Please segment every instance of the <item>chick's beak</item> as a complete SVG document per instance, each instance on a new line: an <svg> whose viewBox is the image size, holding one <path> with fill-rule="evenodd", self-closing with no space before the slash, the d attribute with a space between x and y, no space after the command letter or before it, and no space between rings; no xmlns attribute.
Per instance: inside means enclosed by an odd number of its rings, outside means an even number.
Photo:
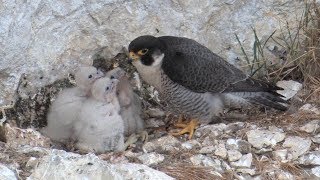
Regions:
<svg viewBox="0 0 320 180"><path fill-rule="evenodd" d="M135 61L139 60L140 57L138 55L131 51L129 54L129 58L128 62L131 63Z"/></svg>

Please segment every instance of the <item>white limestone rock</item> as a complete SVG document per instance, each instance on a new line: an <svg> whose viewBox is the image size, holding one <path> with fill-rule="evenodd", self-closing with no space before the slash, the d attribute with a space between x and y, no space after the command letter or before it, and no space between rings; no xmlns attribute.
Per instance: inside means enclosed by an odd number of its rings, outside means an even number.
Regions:
<svg viewBox="0 0 320 180"><path fill-rule="evenodd" d="M220 157L224 159L228 158L227 157L227 149L226 149L224 144L219 144L216 148L215 152L214 153L215 155Z"/></svg>
<svg viewBox="0 0 320 180"><path fill-rule="evenodd" d="M124 164L109 164L105 161L101 160L93 154L81 155L67 152L59 150L51 150L49 155L45 156L41 158L38 166L33 169L32 173L28 179L28 180L49 179L65 179L66 177L69 179L174 179L169 176L161 172L148 167L144 165L128 163Z"/></svg>
<svg viewBox="0 0 320 180"><path fill-rule="evenodd" d="M92 56L97 52L103 50L108 57L116 55L123 46L127 46L132 39L143 34L185 36L196 40L223 56L232 63L236 63L238 57L242 58L240 47L234 35L237 34L245 49L249 49L248 56L252 54L252 45L255 37L248 27L255 27L261 41L266 40L275 29L280 29L280 26L285 27L287 21L291 27L296 27L298 23L296 17L300 16L304 9L304 1L295 1L285 0L280 2L274 1L231 1L217 0L191 1L171 0L159 1L155 0L147 1L141 1L135 0L131 1L113 0L89 1L79 0L35 0L33 1L2 1L0 11L0 47L0 106L14 101L14 91L17 87L20 76L25 73L30 75L30 90L37 87L42 86L64 76L69 72L74 70L79 63L90 64ZM277 58L270 55L270 60ZM265 57L271 53L266 51Z"/></svg>
<svg viewBox="0 0 320 180"><path fill-rule="evenodd" d="M248 142L254 147L258 149L260 149L264 147L268 147L270 146L272 147L283 140L284 140L285 136L285 133L271 131L265 130L251 130L246 133L247 134Z"/></svg>
<svg viewBox="0 0 320 180"><path fill-rule="evenodd" d="M320 166L317 166L311 169L312 174L318 178L320 178Z"/></svg>
<svg viewBox="0 0 320 180"><path fill-rule="evenodd" d="M242 168L250 168L252 163L252 155L250 152L249 154L243 155L238 161L232 162L231 163L232 166Z"/></svg>
<svg viewBox="0 0 320 180"><path fill-rule="evenodd" d="M281 150L276 150L272 152L273 156L275 160L278 160L282 162L286 162L287 161L288 151L287 149L279 149Z"/></svg>
<svg viewBox="0 0 320 180"><path fill-rule="evenodd" d="M0 179L3 180L17 180L17 178L14 172L7 167L3 164L0 163Z"/></svg>
<svg viewBox="0 0 320 180"><path fill-rule="evenodd" d="M276 85L283 88L285 90L278 90L277 92L282 95L285 97L283 99L287 100L290 99L297 94L298 91L302 89L302 84L298 82L291 80L282 80L284 81L279 81L275 84L278 84Z"/></svg>
<svg viewBox="0 0 320 180"><path fill-rule="evenodd" d="M153 153L147 153L143 154L137 158L142 162L142 163L148 166L153 165L160 163L165 159L163 155L152 152Z"/></svg>
<svg viewBox="0 0 320 180"><path fill-rule="evenodd" d="M201 154L210 154L215 152L216 148L215 146L206 146L202 148L199 150L200 155Z"/></svg>
<svg viewBox="0 0 320 180"><path fill-rule="evenodd" d="M239 160L242 156L242 155L239 151L235 150L229 150L227 151L228 157L229 162L231 162Z"/></svg>
<svg viewBox="0 0 320 180"><path fill-rule="evenodd" d="M307 152L309 149L311 145L311 140L309 139L304 138L296 136L291 136L286 138L284 144L283 142L283 147L285 147L289 148L289 152L292 156L292 158L293 160L298 158L301 155Z"/></svg>
<svg viewBox="0 0 320 180"><path fill-rule="evenodd" d="M311 152L310 152L302 156L298 159L299 163L305 165L320 165L320 152L318 151L313 151Z"/></svg>
<svg viewBox="0 0 320 180"><path fill-rule="evenodd" d="M195 155L191 157L190 156L190 161L191 161L193 165L198 166L212 167L213 169L217 171L222 172L221 163L221 161L217 159L214 159L210 157L204 155L198 154L199 155Z"/></svg>
<svg viewBox="0 0 320 180"><path fill-rule="evenodd" d="M299 128L299 130L304 131L308 133L316 133L316 132L320 127L320 120L314 120L312 121L307 123L303 126Z"/></svg>
<svg viewBox="0 0 320 180"><path fill-rule="evenodd" d="M173 136L167 135L169 136L165 136L158 139L153 140L148 142L143 145L143 151L145 152L149 152L170 151L176 151L180 149L181 147L181 143Z"/></svg>

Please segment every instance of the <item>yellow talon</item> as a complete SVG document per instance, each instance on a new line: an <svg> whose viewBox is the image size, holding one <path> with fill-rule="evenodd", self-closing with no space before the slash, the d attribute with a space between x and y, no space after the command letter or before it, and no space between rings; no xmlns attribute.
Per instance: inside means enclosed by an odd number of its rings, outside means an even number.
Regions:
<svg viewBox="0 0 320 180"><path fill-rule="evenodd" d="M192 137L196 128L200 125L199 124L198 120L194 119L193 119L188 123L187 124L183 123L182 124L182 119L180 115L180 117L177 124L175 124L176 127L183 128L185 128L180 131L181 132L176 133L172 133L172 135L176 136L178 135L182 135L186 133L189 133L189 137L188 138L189 140L193 138Z"/></svg>

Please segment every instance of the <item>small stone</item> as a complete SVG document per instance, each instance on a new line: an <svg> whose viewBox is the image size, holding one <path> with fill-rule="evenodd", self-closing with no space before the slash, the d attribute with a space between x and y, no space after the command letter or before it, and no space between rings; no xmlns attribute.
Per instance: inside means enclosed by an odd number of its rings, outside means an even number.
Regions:
<svg viewBox="0 0 320 180"><path fill-rule="evenodd" d="M36 166L38 162L38 159L34 157L30 157L26 164L26 167L32 168Z"/></svg>
<svg viewBox="0 0 320 180"><path fill-rule="evenodd" d="M299 128L301 131L304 131L308 133L317 133L315 132L319 129L320 125L320 120L314 120L310 122Z"/></svg>
<svg viewBox="0 0 320 180"><path fill-rule="evenodd" d="M221 161L221 165L224 169L228 171L232 169L228 163L224 161Z"/></svg>
<svg viewBox="0 0 320 180"><path fill-rule="evenodd" d="M313 113L319 115L320 114L320 110L314 105L308 104L303 105L300 109L300 110Z"/></svg>
<svg viewBox="0 0 320 180"><path fill-rule="evenodd" d="M312 151L314 152L310 152L302 156L298 159L299 163L305 165L320 165L320 151Z"/></svg>
<svg viewBox="0 0 320 180"><path fill-rule="evenodd" d="M308 151L311 145L311 141L312 140L303 138L296 136L290 136L289 138L288 136L283 144L283 147L287 147L290 148L289 151L292 155L292 158L295 159L296 159L301 155Z"/></svg>
<svg viewBox="0 0 320 180"><path fill-rule="evenodd" d="M212 167L217 171L222 172L221 163L221 161L217 159L213 159L209 157L204 155L198 154L199 155L195 155L191 157L190 156L190 161L191 161L193 165L198 166L202 165L203 166L208 167Z"/></svg>
<svg viewBox="0 0 320 180"><path fill-rule="evenodd" d="M252 155L250 152L249 154L243 155L239 160L235 162L231 162L231 165L236 167L245 168L250 168L252 163Z"/></svg>
<svg viewBox="0 0 320 180"><path fill-rule="evenodd" d="M236 170L236 171L241 173L248 174L252 176L256 174L256 173L255 169L240 169L242 168Z"/></svg>
<svg viewBox="0 0 320 180"><path fill-rule="evenodd" d="M16 180L17 178L14 172L8 168L4 165L0 163L0 179L3 180Z"/></svg>
<svg viewBox="0 0 320 180"><path fill-rule="evenodd" d="M28 177L30 180L45 179L66 179L67 176L69 180L70 179L135 179L153 179L156 177L159 179L173 179L162 172L158 171L147 166L142 164L126 163L109 163L101 159L92 153L84 155L80 155L75 153L66 152L61 150L51 150L48 155L43 157L39 158L39 164L32 170L32 174Z"/></svg>
<svg viewBox="0 0 320 180"><path fill-rule="evenodd" d="M157 108L150 108L145 112L151 117L160 118L165 116L165 112Z"/></svg>
<svg viewBox="0 0 320 180"><path fill-rule="evenodd" d="M214 153L216 155L224 159L226 159L227 155L227 151L224 144L219 144L216 149Z"/></svg>
<svg viewBox="0 0 320 180"><path fill-rule="evenodd" d="M262 148L253 152L257 153L255 154L264 154L270 152L271 152L274 150L270 148Z"/></svg>
<svg viewBox="0 0 320 180"><path fill-rule="evenodd" d="M248 142L244 140L238 139L233 139L231 138L226 141L226 148L229 150L239 150L241 153L246 154L251 152L251 144Z"/></svg>
<svg viewBox="0 0 320 180"><path fill-rule="evenodd" d="M302 89L302 84L298 82L291 80L284 80L282 81L278 81L276 85L280 87L284 89L283 90L279 90L276 92L284 96L283 100L284 99L287 100L291 98L296 95L298 91Z"/></svg>
<svg viewBox="0 0 320 180"><path fill-rule="evenodd" d="M194 135L197 137L200 137L204 135L209 135L213 137L217 137L223 134L224 131L227 126L226 124L220 123L218 124L206 125L201 127L196 130Z"/></svg>
<svg viewBox="0 0 320 180"><path fill-rule="evenodd" d="M276 174L278 180L288 180L295 179L293 175L291 173L284 171L280 170L282 171L277 171Z"/></svg>
<svg viewBox="0 0 320 180"><path fill-rule="evenodd" d="M245 123L241 122L235 122L237 123L232 123L228 124L226 128L225 129L225 133L233 133L238 131L244 127Z"/></svg>
<svg viewBox="0 0 320 180"><path fill-rule="evenodd" d="M152 152L153 153L147 153L140 156L138 158L142 163L148 166L157 164L161 163L164 159L164 156L163 155Z"/></svg>
<svg viewBox="0 0 320 180"><path fill-rule="evenodd" d="M237 150L228 150L227 153L228 154L228 158L229 162L231 162L239 160L242 156L242 154Z"/></svg>
<svg viewBox="0 0 320 180"><path fill-rule="evenodd" d="M275 159L282 162L286 162L288 153L288 150L286 149L283 149L279 150L273 151L273 155L274 159Z"/></svg>
<svg viewBox="0 0 320 180"><path fill-rule="evenodd" d="M153 141L148 142L143 145L143 151L145 152L149 152L158 151L156 152L163 151L172 151L179 150L181 143L177 140L178 139L170 135L169 136L165 136L160 138Z"/></svg>
<svg viewBox="0 0 320 180"><path fill-rule="evenodd" d="M187 141L181 144L182 148L186 150L190 150L196 147L200 147L202 145L196 140L191 140Z"/></svg>
<svg viewBox="0 0 320 180"><path fill-rule="evenodd" d="M317 135L311 138L314 143L319 144L320 144L320 134Z"/></svg>
<svg viewBox="0 0 320 180"><path fill-rule="evenodd" d="M215 138L217 137L206 136L208 137L205 137L201 144L203 147L208 146L218 145L219 143L217 139Z"/></svg>
<svg viewBox="0 0 320 180"><path fill-rule="evenodd" d="M269 125L268 130L274 132L278 132L282 133L285 131L283 129L275 126L270 126Z"/></svg>
<svg viewBox="0 0 320 180"><path fill-rule="evenodd" d="M200 154L209 154L214 153L214 152L216 149L216 147L214 146L208 146L201 148L199 151Z"/></svg>
<svg viewBox="0 0 320 180"><path fill-rule="evenodd" d="M229 150L237 150L238 148L238 142L237 144L238 140L230 138L226 141L226 148Z"/></svg>
<svg viewBox="0 0 320 180"><path fill-rule="evenodd" d="M238 149L241 153L246 154L251 152L251 144L248 142L244 140L239 140L237 141L238 147Z"/></svg>
<svg viewBox="0 0 320 180"><path fill-rule="evenodd" d="M320 178L320 166L318 166L313 168L312 167L311 172L312 174L317 177Z"/></svg>
<svg viewBox="0 0 320 180"><path fill-rule="evenodd" d="M145 121L145 123L146 128L160 127L165 125L165 124L161 119L151 118Z"/></svg>
<svg viewBox="0 0 320 180"><path fill-rule="evenodd" d="M247 134L248 142L254 147L258 149L262 149L261 148L270 146L272 147L285 138L285 133L275 132L270 131L266 130L251 130L246 133Z"/></svg>

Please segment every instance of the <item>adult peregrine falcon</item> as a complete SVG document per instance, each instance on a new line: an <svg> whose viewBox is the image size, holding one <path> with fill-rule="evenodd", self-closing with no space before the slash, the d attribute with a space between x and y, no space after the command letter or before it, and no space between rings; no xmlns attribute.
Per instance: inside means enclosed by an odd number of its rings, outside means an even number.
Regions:
<svg viewBox="0 0 320 180"><path fill-rule="evenodd" d="M130 58L144 81L153 86L159 91L161 101L167 103L167 107L172 111L177 113L186 115L192 119L189 125L178 134L189 132L191 139L195 126L199 123L217 122L217 118L223 110L224 107L235 107L253 104L258 104L274 108L280 110L287 110L286 103L276 91L281 89L280 87L249 77L241 71L205 47L194 40L182 37L167 36L157 37L147 35L141 36L133 40L129 45Z"/></svg>

